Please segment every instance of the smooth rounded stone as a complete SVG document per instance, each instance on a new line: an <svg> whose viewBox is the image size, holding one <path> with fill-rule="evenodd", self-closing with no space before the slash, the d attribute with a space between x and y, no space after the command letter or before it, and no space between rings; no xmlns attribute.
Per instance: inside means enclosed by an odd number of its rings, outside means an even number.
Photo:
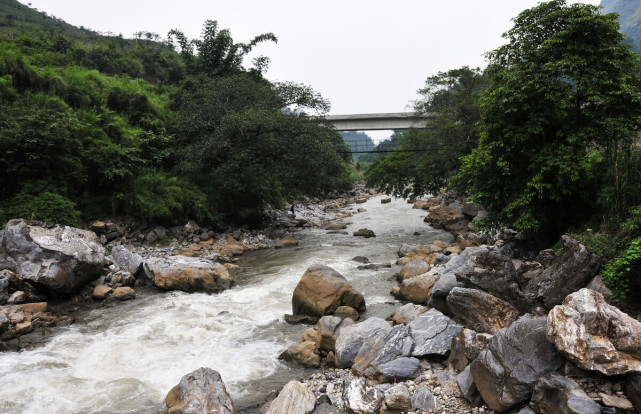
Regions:
<svg viewBox="0 0 641 414"><path fill-rule="evenodd" d="M46 312L48 307L48 303L46 302L37 302L35 303L26 303L19 305L22 310L27 313L35 314L41 312Z"/></svg>
<svg viewBox="0 0 641 414"><path fill-rule="evenodd" d="M182 377L178 385L174 386L169 392L165 399L165 403L167 407L167 414L198 414L205 413L236 414L237 412L230 396L227 392L223 380L218 372L209 368L201 368Z"/></svg>
<svg viewBox="0 0 641 414"><path fill-rule="evenodd" d="M384 393L375 387L368 386L364 378L360 378L350 381L345 378L343 385L343 398L350 410L355 413L364 414L378 413L384 401L385 397Z"/></svg>
<svg viewBox="0 0 641 414"><path fill-rule="evenodd" d="M547 323L546 318L536 318L526 315L508 327L501 330L494 335L487 345L470 365L473 378L476 385L486 404L493 410L502 412L528 399L536 382L542 376L551 371L557 370L563 363L563 358L546 338L545 333Z"/></svg>
<svg viewBox="0 0 641 414"><path fill-rule="evenodd" d="M381 204L391 203L391 198L387 197L389 198L383 198L380 200Z"/></svg>
<svg viewBox="0 0 641 414"><path fill-rule="evenodd" d="M409 328L404 325L397 325L387 332L382 330L373 335L368 337L364 342L355 358L352 367L352 371L360 376L364 376L368 378L376 378L380 373L380 366L390 362L398 358L411 356L412 348L414 344L412 338L409 333Z"/></svg>
<svg viewBox="0 0 641 414"><path fill-rule="evenodd" d="M414 249L414 246L404 243L398 248L397 253L398 257L401 258L405 256L411 251Z"/></svg>
<svg viewBox="0 0 641 414"><path fill-rule="evenodd" d="M630 398L635 408L639 412L641 412L641 375L628 375L626 380L625 389L627 394Z"/></svg>
<svg viewBox="0 0 641 414"><path fill-rule="evenodd" d="M291 315L287 314L284 317L285 321L289 324L295 325L298 324L317 325L319 318L318 316L302 315Z"/></svg>
<svg viewBox="0 0 641 414"><path fill-rule="evenodd" d="M322 265L314 265L308 268L297 285L294 291L292 301L293 315L303 314L315 316L331 315L340 306L349 306L355 309L359 312L364 312L366 309L365 301L362 294L353 289L347 281L340 273L329 267Z"/></svg>
<svg viewBox="0 0 641 414"><path fill-rule="evenodd" d="M421 304L427 304L432 294L434 286L438 283L439 277L435 275L423 274L403 280L398 290L394 290L392 294L399 299Z"/></svg>
<svg viewBox="0 0 641 414"><path fill-rule="evenodd" d="M601 372L606 375L618 375L630 373L641 373L641 323L615 307L606 303L603 297L600 293L585 288L567 296L563 304L553 308L548 315L547 322L547 337L565 357L584 369Z"/></svg>
<svg viewBox="0 0 641 414"><path fill-rule="evenodd" d="M312 412L315 407L316 399L312 391L303 384L297 381L289 381L281 391L278 396L270 405L265 414L285 414L294 413L307 414Z"/></svg>
<svg viewBox="0 0 641 414"><path fill-rule="evenodd" d="M385 399L385 404L388 409L395 410L407 411L411 409L411 398L407 387L404 383L399 383L386 390L384 393Z"/></svg>
<svg viewBox="0 0 641 414"><path fill-rule="evenodd" d="M156 286L166 290L179 290L187 292L199 292L216 293L232 287L233 281L226 267L219 263L200 257L190 257L177 255L164 258L155 258L147 259L143 265L144 270L148 278L151 279Z"/></svg>
<svg viewBox="0 0 641 414"><path fill-rule="evenodd" d="M538 380L533 391L530 406L537 412L542 412L552 414L565 414L569 413L582 414L601 414L601 406L592 399L586 394L578 383L555 372L549 372Z"/></svg>
<svg viewBox="0 0 641 414"><path fill-rule="evenodd" d="M422 410L429 411L436 410L439 406L438 402L436 398L429 390L426 386L418 386L415 391L411 398L412 409L417 410Z"/></svg>
<svg viewBox="0 0 641 414"><path fill-rule="evenodd" d="M354 360L363 344L369 337L375 335L381 330L387 332L391 330L390 324L386 321L380 318L372 317L365 321L345 328L340 330L335 343L335 351L338 364L340 368L344 368L349 367L353 364Z"/></svg>
<svg viewBox="0 0 641 414"><path fill-rule="evenodd" d="M604 393L597 393L601 399L603 404L606 406L628 411L633 411L635 409L631 401L625 398L612 395Z"/></svg>
<svg viewBox="0 0 641 414"><path fill-rule="evenodd" d="M108 286L104 285L99 285L94 288L93 295L93 299L103 300L107 298L110 294L112 294L114 289Z"/></svg>
<svg viewBox="0 0 641 414"><path fill-rule="evenodd" d="M0 233L0 269L7 269L17 274L20 278L34 282L47 288L51 291L66 294L74 292L89 282L99 277L104 264L105 250L95 233L75 228L19 219L9 221L4 229Z"/></svg>
<svg viewBox="0 0 641 414"><path fill-rule="evenodd" d="M408 303L398 308L391 317L392 321L395 325L400 324L406 324L410 322L415 318L420 315L428 311L427 307L411 303Z"/></svg>
<svg viewBox="0 0 641 414"><path fill-rule="evenodd" d="M360 316L358 312L353 308L348 306L339 306L333 314L333 315L342 319L350 318L354 321L358 320Z"/></svg>
<svg viewBox="0 0 641 414"><path fill-rule="evenodd" d="M379 380L381 382L395 382L407 379L415 378L419 370L420 361L416 358L412 357L401 357L378 366Z"/></svg>
<svg viewBox="0 0 641 414"><path fill-rule="evenodd" d="M474 406L480 406L482 402L482 398L475 385L473 378L471 374L470 366L469 365L456 376L456 381L463 396L468 402Z"/></svg>
<svg viewBox="0 0 641 414"><path fill-rule="evenodd" d="M282 239L277 241L276 244L276 248L294 247L299 245L299 240L293 239L294 238L290 238L286 239Z"/></svg>
<svg viewBox="0 0 641 414"><path fill-rule="evenodd" d="M363 256L357 256L353 258L352 257L352 262L353 261L364 264L369 264L370 262L368 258Z"/></svg>
<svg viewBox="0 0 641 414"><path fill-rule="evenodd" d="M600 266L600 257L589 250L575 239L565 235L561 237L562 254L557 258L541 273L540 277L532 280L526 289L531 295L535 295L538 300L542 301L547 308L551 308L562 303L566 296L586 286L594 277Z"/></svg>
<svg viewBox="0 0 641 414"><path fill-rule="evenodd" d="M345 230L347 227L347 225L343 223L331 223L323 227L326 230L334 231L339 230Z"/></svg>
<svg viewBox="0 0 641 414"><path fill-rule="evenodd" d="M26 334L27 333L32 331L33 327L32 322L27 320L26 321L19 323L18 322L15 326L15 333L17 336Z"/></svg>
<svg viewBox="0 0 641 414"><path fill-rule="evenodd" d="M463 322L464 325L478 332L494 334L500 330L508 326L518 319L519 315L519 311L507 302L481 290L455 287L450 292L445 301L453 315Z"/></svg>
<svg viewBox="0 0 641 414"><path fill-rule="evenodd" d="M376 264L368 264L366 265L360 265L356 268L359 270L378 270L380 266Z"/></svg>
<svg viewBox="0 0 641 414"><path fill-rule="evenodd" d="M122 270L126 271L135 276L141 268L144 260L141 256L128 250L124 245L120 245L112 247L111 255L116 265Z"/></svg>
<svg viewBox="0 0 641 414"><path fill-rule="evenodd" d="M424 260L420 259L415 259L403 266L399 272L398 277L399 281L403 281L412 277L423 274L429 271L430 267Z"/></svg>
<svg viewBox="0 0 641 414"><path fill-rule="evenodd" d="M369 238L376 237L375 233L371 230L369 229L363 228L356 231L352 234L354 235L352 236L361 237Z"/></svg>
<svg viewBox="0 0 641 414"><path fill-rule="evenodd" d="M452 340L459 332L464 327L435 309L429 309L429 311L413 319L408 325L411 337L414 343L412 352L412 356L421 357L431 355L447 355L450 351Z"/></svg>
<svg viewBox="0 0 641 414"><path fill-rule="evenodd" d="M135 290L130 287L123 286L125 287L119 287L114 290L110 297L110 299L112 299L121 300L121 301L134 299L136 294Z"/></svg>
<svg viewBox="0 0 641 414"><path fill-rule="evenodd" d="M478 333L472 330L466 328L463 329L453 338L451 348L449 359L449 363L452 368L457 371L462 371L470 363L477 358L480 352L489 342L492 337L490 334Z"/></svg>
<svg viewBox="0 0 641 414"><path fill-rule="evenodd" d="M304 342L292 345L280 354L278 358L285 361L294 363L309 367L315 368L319 367L321 361L316 341L312 342Z"/></svg>

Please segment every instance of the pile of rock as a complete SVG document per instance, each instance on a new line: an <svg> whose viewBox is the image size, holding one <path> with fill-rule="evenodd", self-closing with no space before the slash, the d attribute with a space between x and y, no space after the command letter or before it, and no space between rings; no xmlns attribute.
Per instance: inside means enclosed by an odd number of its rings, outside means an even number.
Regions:
<svg viewBox="0 0 641 414"><path fill-rule="evenodd" d="M456 235L475 230L474 223L488 217L488 213L482 206L459 199L452 193L443 193L441 195L424 200L418 200L414 202L414 208L420 208L429 212L424 221L436 228L442 228Z"/></svg>

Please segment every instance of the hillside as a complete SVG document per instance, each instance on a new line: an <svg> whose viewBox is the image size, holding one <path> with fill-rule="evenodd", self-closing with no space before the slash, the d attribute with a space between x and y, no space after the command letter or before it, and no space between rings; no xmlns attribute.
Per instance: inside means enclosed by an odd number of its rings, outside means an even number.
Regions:
<svg viewBox="0 0 641 414"><path fill-rule="evenodd" d="M634 50L641 54L641 2L637 0L602 0L601 5L604 13L617 12L620 16L621 31L627 34Z"/></svg>

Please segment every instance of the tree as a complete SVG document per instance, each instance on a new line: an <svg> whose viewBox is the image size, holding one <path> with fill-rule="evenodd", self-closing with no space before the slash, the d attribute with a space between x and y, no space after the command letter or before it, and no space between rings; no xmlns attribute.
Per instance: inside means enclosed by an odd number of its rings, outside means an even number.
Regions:
<svg viewBox="0 0 641 414"><path fill-rule="evenodd" d="M423 195L440 191L446 184L448 179L458 170L460 157L467 154L477 145L480 133L480 124L481 114L479 104L480 97L487 83L481 70L463 67L438 74L427 79L425 87L418 92L424 97L414 103L415 110L421 114L428 114L429 118L423 130L411 129L401 136L398 149L404 151L387 155L368 170L366 176L369 185L386 192L405 197L419 197Z"/></svg>
<svg viewBox="0 0 641 414"><path fill-rule="evenodd" d="M509 42L488 54L491 85L483 100L483 131L479 146L464 160L461 170L452 183L455 188L470 195L492 211L496 219L524 232L544 231L553 235L563 231L577 214L586 210L594 195L587 187L588 154L598 148L611 149L629 147L641 119L641 100L639 56L630 50L619 31L618 18L615 14L600 14L598 7L584 4L566 5L565 0L553 0L524 11L514 19L514 27L503 35Z"/></svg>

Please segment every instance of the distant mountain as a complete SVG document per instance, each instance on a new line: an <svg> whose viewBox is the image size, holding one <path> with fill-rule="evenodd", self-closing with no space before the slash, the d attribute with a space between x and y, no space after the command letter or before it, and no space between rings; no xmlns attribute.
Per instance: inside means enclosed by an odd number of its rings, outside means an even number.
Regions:
<svg viewBox="0 0 641 414"><path fill-rule="evenodd" d="M363 154L357 152L359 151L369 151L374 149L376 145L373 141L370 136L365 133L361 132L353 131L344 131L340 132L343 137L344 141L349 145L353 154L353 159L356 163Z"/></svg>
<svg viewBox="0 0 641 414"><path fill-rule="evenodd" d="M620 16L621 31L628 35L632 48L639 53L641 53L641 1L637 0L602 0L601 5L604 13L614 12L619 14Z"/></svg>

